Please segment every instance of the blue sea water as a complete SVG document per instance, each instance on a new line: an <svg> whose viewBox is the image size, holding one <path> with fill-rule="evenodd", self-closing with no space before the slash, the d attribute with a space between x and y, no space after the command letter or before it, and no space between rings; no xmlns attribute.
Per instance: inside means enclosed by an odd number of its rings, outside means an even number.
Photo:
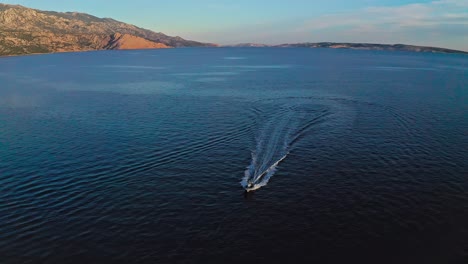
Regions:
<svg viewBox="0 0 468 264"><path fill-rule="evenodd" d="M373 263L468 263L468 59L466 55L294 48L188 48L182 49L135 51L107 51L0 58L0 263ZM243 193L247 182L255 184L255 192Z"/></svg>

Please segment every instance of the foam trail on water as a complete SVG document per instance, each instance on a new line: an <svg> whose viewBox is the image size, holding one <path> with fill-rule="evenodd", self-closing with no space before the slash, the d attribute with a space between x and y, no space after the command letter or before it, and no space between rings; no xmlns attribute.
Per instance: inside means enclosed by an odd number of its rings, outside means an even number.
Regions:
<svg viewBox="0 0 468 264"><path fill-rule="evenodd" d="M249 182L253 183L253 187L249 188L249 191L256 190L264 186L266 186L269 180L275 173L277 169L278 164L282 161L287 157L287 154L284 156L267 169L266 171L255 177L252 177L252 168L254 168L254 163L251 164L244 173L244 176L241 182L241 185L245 188L247 188Z"/></svg>
<svg viewBox="0 0 468 264"><path fill-rule="evenodd" d="M317 121L317 116L317 110L308 111L297 105L284 105L278 107L279 109L273 117L266 121L261 129L256 139L256 148L252 152L252 159L250 164L246 169L243 177L240 183L246 190L250 191L258 189L268 184L268 182L277 170L280 163L287 158L293 144L297 138L307 131L311 125L311 121Z"/></svg>

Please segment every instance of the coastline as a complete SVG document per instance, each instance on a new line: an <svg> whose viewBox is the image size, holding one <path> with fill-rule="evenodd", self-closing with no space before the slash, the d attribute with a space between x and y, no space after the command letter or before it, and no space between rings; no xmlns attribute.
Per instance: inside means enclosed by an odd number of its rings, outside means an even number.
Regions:
<svg viewBox="0 0 468 264"><path fill-rule="evenodd" d="M299 46L303 44L280 44L282 45L260 46L238 46L228 45L222 46L222 45L207 47L172 47L164 48L122 49L107 49L89 50L67 51L60 51L41 53L34 53L14 54L0 55L0 58L27 56L47 55L51 54L70 53L94 52L105 51L110 51L125 50L129 51L142 50L174 49L189 48L225 48L229 49L234 48L250 48L254 49L273 48L279 48L283 49L292 48L315 49L324 49L347 50L377 51L402 52L420 53L443 54L451 54L468 55L468 52L457 50L446 49L448 51L440 51L436 49L444 49L444 48L427 47L423 47L430 50L417 50L395 49L375 48L353 47L345 47L341 46L337 47L331 47ZM371 44L374 45L388 45L386 44ZM414 47L420 47L419 45Z"/></svg>

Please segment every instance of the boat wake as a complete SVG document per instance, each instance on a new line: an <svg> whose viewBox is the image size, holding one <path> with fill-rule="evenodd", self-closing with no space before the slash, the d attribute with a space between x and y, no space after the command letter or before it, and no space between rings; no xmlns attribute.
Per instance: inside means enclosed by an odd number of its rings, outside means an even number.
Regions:
<svg viewBox="0 0 468 264"><path fill-rule="evenodd" d="M270 179L276 172L280 163L286 159L296 143L313 127L323 122L330 113L328 109L321 105L311 105L311 101L293 104L286 104L274 107L277 109L271 111L274 113L269 117L257 109L255 109L260 120L260 127L259 132L255 139L256 143L255 149L251 153L251 163L244 172L244 176L240 182L244 189L248 191L253 191L258 189L267 185Z"/></svg>

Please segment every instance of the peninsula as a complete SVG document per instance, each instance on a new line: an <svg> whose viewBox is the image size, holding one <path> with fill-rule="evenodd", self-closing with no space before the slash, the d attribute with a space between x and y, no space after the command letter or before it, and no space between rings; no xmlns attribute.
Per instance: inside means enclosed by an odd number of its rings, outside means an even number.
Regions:
<svg viewBox="0 0 468 264"><path fill-rule="evenodd" d="M109 18L99 18L85 13L69 12L64 13L38 10L16 5L0 4L0 56L42 53L122 49L146 49L180 47L192 47L217 46L213 44L186 40L180 37L172 37L128 24Z"/></svg>
<svg viewBox="0 0 468 264"><path fill-rule="evenodd" d="M268 47L291 48L295 47L306 48L320 48L343 49L370 50L379 50L396 51L419 52L446 53L451 53L468 54L468 52L457 50L436 47L418 46L414 45L398 44L384 44L362 43L348 43L326 42L310 43L305 43L284 44L276 45L272 45L253 43L245 43L233 45L227 45L223 47L250 47L261 48Z"/></svg>

